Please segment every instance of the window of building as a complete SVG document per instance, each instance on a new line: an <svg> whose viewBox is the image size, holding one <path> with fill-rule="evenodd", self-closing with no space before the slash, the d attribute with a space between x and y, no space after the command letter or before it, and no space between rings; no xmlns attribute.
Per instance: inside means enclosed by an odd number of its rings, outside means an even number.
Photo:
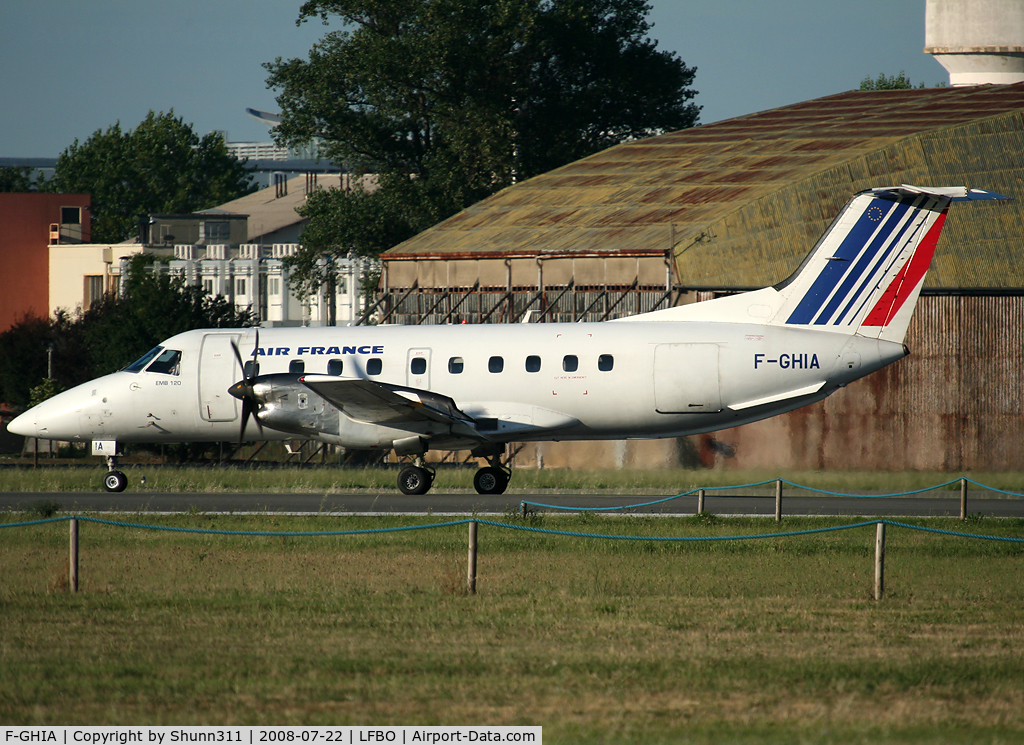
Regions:
<svg viewBox="0 0 1024 745"><path fill-rule="evenodd" d="M205 294L210 295L214 294L214 279L203 279L203 290Z"/></svg>
<svg viewBox="0 0 1024 745"><path fill-rule="evenodd" d="M448 362L448 371L452 374L461 374L464 369L464 360L460 357L451 357Z"/></svg>
<svg viewBox="0 0 1024 745"><path fill-rule="evenodd" d="M84 287L83 308L87 309L90 308L102 298L103 294L103 275L86 275L84 278Z"/></svg>
<svg viewBox="0 0 1024 745"><path fill-rule="evenodd" d="M366 371L368 375L380 375L382 371L382 360L379 358L371 358L367 360Z"/></svg>
<svg viewBox="0 0 1024 745"><path fill-rule="evenodd" d="M563 359L563 371L568 372L574 372L578 370L578 357L575 355L566 355Z"/></svg>
<svg viewBox="0 0 1024 745"><path fill-rule="evenodd" d="M230 240L230 223L226 221L204 221L204 236L206 240Z"/></svg>
<svg viewBox="0 0 1024 745"><path fill-rule="evenodd" d="M147 368L147 372L153 373L166 374L177 376L180 371L180 364L181 352L177 350L164 349L160 354Z"/></svg>
<svg viewBox="0 0 1024 745"><path fill-rule="evenodd" d="M533 373L541 371L541 357L534 355L526 357L525 367L527 372Z"/></svg>
<svg viewBox="0 0 1024 745"><path fill-rule="evenodd" d="M281 295L281 282L280 277L269 277L269 294L274 296Z"/></svg>
<svg viewBox="0 0 1024 745"><path fill-rule="evenodd" d="M246 279L242 278L236 279L236 295L242 296L246 294Z"/></svg>
<svg viewBox="0 0 1024 745"><path fill-rule="evenodd" d="M339 359L333 359L328 361L327 374L334 376L339 376L343 375L343 361Z"/></svg>
<svg viewBox="0 0 1024 745"><path fill-rule="evenodd" d="M61 224L70 225L77 225L81 224L81 207L61 207Z"/></svg>
<svg viewBox="0 0 1024 745"><path fill-rule="evenodd" d="M614 359L612 355L608 354L603 354L598 356L598 371L610 371L613 369Z"/></svg>
<svg viewBox="0 0 1024 745"><path fill-rule="evenodd" d="M493 356L489 358L488 367L489 372L494 373L501 373L503 370L503 358L500 356Z"/></svg>
<svg viewBox="0 0 1024 745"><path fill-rule="evenodd" d="M305 364L304 360L298 359L292 359L289 364L289 373L293 374L297 374L302 375L305 371Z"/></svg>
<svg viewBox="0 0 1024 745"><path fill-rule="evenodd" d="M423 375L426 371L427 364L425 358L418 357L411 360L410 371L413 375Z"/></svg>

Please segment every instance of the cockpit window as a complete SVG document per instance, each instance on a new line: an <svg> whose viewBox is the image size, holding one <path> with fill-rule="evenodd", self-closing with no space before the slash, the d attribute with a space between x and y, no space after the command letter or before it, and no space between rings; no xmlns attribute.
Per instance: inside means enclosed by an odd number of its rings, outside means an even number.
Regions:
<svg viewBox="0 0 1024 745"><path fill-rule="evenodd" d="M155 358L159 355L163 348L158 346L148 352L130 365L122 370L126 372L137 373L141 371Z"/></svg>
<svg viewBox="0 0 1024 745"><path fill-rule="evenodd" d="M177 376L180 371L180 363L181 351L175 350L165 349L149 366L146 370L151 373L167 374Z"/></svg>

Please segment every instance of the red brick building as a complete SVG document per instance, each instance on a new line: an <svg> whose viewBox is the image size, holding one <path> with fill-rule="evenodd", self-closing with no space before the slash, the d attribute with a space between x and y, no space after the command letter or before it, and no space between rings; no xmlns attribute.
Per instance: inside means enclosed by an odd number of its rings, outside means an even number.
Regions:
<svg viewBox="0 0 1024 745"><path fill-rule="evenodd" d="M45 318L50 314L49 289L49 245L56 243L86 243L90 241L91 228L90 195L77 194L0 193L0 264L3 268L0 278L0 332L9 328L27 314Z"/></svg>

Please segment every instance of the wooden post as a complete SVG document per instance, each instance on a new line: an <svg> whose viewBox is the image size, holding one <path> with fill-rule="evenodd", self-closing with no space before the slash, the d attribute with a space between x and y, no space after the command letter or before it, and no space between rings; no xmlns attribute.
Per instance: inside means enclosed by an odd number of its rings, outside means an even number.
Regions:
<svg viewBox="0 0 1024 745"><path fill-rule="evenodd" d="M881 600L884 594L884 570L885 548L885 522L878 522L876 529L875 558L875 575L874 596L876 601Z"/></svg>
<svg viewBox="0 0 1024 745"><path fill-rule="evenodd" d="M966 478L961 478L960 482L961 492L960 520L967 520L967 482Z"/></svg>
<svg viewBox="0 0 1024 745"><path fill-rule="evenodd" d="M474 520L469 523L469 539L468 558L467 581L467 587L469 594L476 594L477 562L477 540L478 522Z"/></svg>
<svg viewBox="0 0 1024 745"><path fill-rule="evenodd" d="M700 489L698 492L698 497L697 514L701 516L704 512L705 504L705 489Z"/></svg>
<svg viewBox="0 0 1024 745"><path fill-rule="evenodd" d="M77 518L71 518L70 523L70 540L69 563L69 588L71 592L77 593L79 588L79 527Z"/></svg>
<svg viewBox="0 0 1024 745"><path fill-rule="evenodd" d="M775 512L775 518L776 522L781 522L782 516L782 479L776 479Z"/></svg>

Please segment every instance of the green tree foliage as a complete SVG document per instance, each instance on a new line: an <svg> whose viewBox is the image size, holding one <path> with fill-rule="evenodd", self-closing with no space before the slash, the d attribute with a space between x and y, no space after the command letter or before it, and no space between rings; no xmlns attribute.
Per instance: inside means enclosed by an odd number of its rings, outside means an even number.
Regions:
<svg viewBox="0 0 1024 745"><path fill-rule="evenodd" d="M325 155L358 171L375 171L380 178L377 190L338 190L311 199L302 214L312 219L302 239L305 255L294 260L306 272L321 252L376 254L514 182L549 170L622 141L695 125L699 114L691 87L695 72L672 53L658 50L647 34L649 6L642 0L309 0L301 7L299 23L315 18L341 21L343 29L327 33L310 51L308 59L277 60L266 65L284 119L274 134L281 144L298 145L317 137Z"/></svg>
<svg viewBox="0 0 1024 745"><path fill-rule="evenodd" d="M15 166L8 167L0 167L0 193L18 193L33 192L38 190L38 186L32 177L33 168L26 166L21 167Z"/></svg>
<svg viewBox="0 0 1024 745"><path fill-rule="evenodd" d="M85 311L72 314L59 313L51 320L27 317L0 335L0 400L21 405L28 405L32 390L47 378L47 346L53 344L52 378L60 388L69 388L126 366L162 341L178 333L197 328L232 328L253 325L255 318L250 312L237 312L227 299L207 295L197 286L187 287L181 279L150 272L151 257L138 255L131 261L124 296L108 295Z"/></svg>
<svg viewBox="0 0 1024 745"><path fill-rule="evenodd" d="M883 73L879 73L878 77L873 79L870 75L865 77L861 82L859 90L864 91L881 91L888 90L921 89L925 88L924 82L914 86L903 70L896 76L887 76Z"/></svg>
<svg viewBox="0 0 1024 745"><path fill-rule="evenodd" d="M234 199L254 190L249 172L242 161L229 154L221 134L211 133L201 138L173 112L156 114L151 111L135 130L122 131L119 122L104 131L97 130L85 143L75 142L58 157L54 176L48 183L49 190L67 193L87 193L91 195L92 223L92 241L101 243L123 241L135 235L139 217L151 213L188 213Z"/></svg>

